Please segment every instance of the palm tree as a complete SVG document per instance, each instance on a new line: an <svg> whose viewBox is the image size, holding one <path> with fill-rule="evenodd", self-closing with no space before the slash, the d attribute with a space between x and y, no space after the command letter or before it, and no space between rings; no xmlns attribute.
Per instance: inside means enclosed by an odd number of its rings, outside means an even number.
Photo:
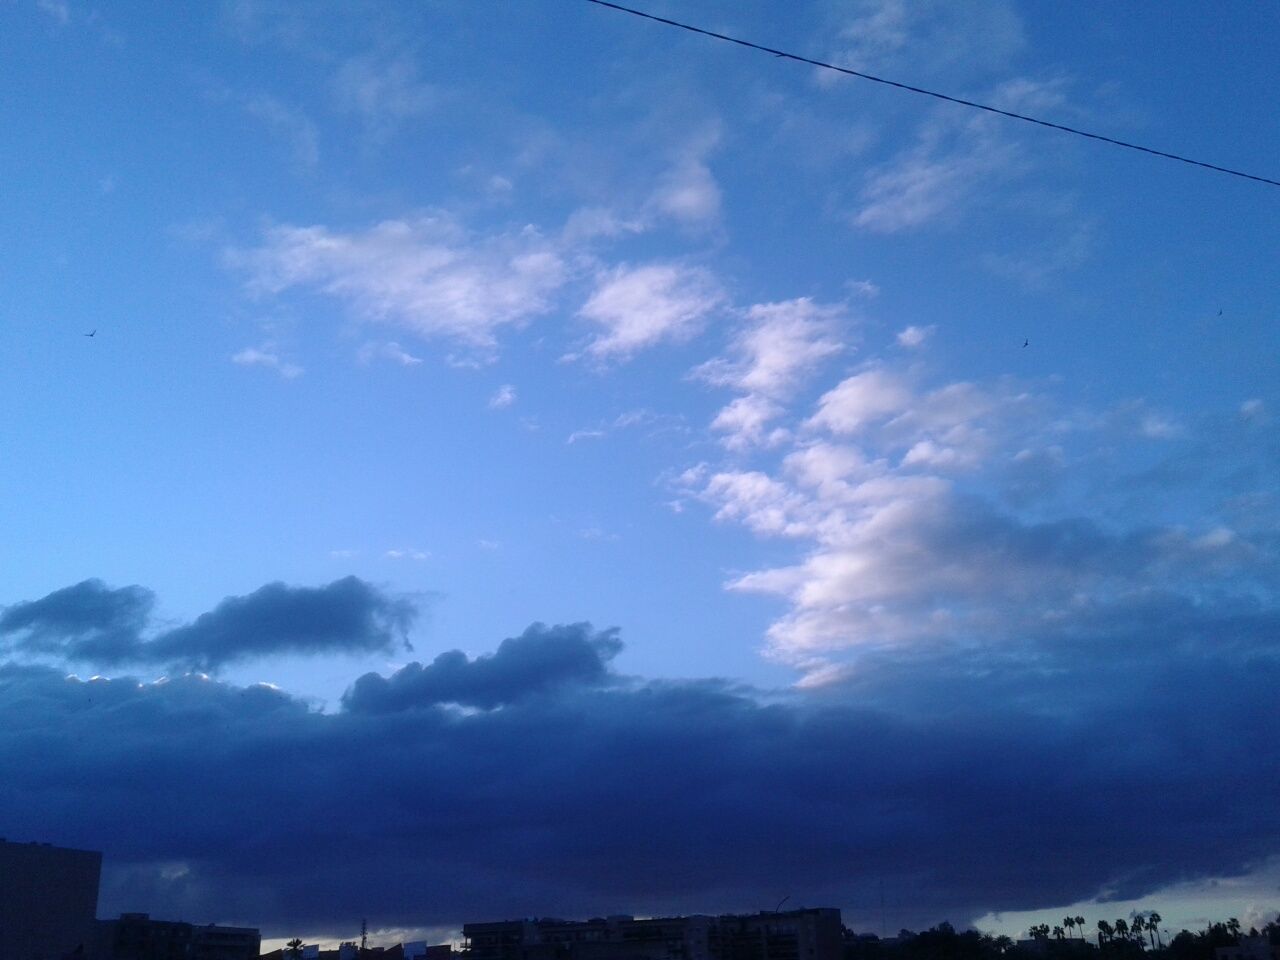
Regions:
<svg viewBox="0 0 1280 960"><path fill-rule="evenodd" d="M1145 917L1145 921L1144 925L1146 930L1150 948L1154 951L1156 948L1155 940L1156 922L1153 918L1155 912L1148 912Z"/></svg>
<svg viewBox="0 0 1280 960"><path fill-rule="evenodd" d="M1052 931L1053 935L1056 939L1060 941L1064 939L1064 930L1062 926L1054 926Z"/></svg>
<svg viewBox="0 0 1280 960"><path fill-rule="evenodd" d="M1114 928L1116 936L1127 940L1129 933L1129 928L1127 923L1123 918L1119 918L1115 921Z"/></svg>
<svg viewBox="0 0 1280 960"><path fill-rule="evenodd" d="M1153 931L1156 937L1159 948L1163 949L1162 938L1160 937L1159 924L1163 921L1158 912L1153 911L1148 914L1147 922L1149 931Z"/></svg>
<svg viewBox="0 0 1280 960"><path fill-rule="evenodd" d="M303 941L296 937L285 944L289 954L295 960L299 960L302 953Z"/></svg>
<svg viewBox="0 0 1280 960"><path fill-rule="evenodd" d="M1239 920L1235 918L1229 918L1226 924L1226 927L1233 937L1238 938L1241 926Z"/></svg>
<svg viewBox="0 0 1280 960"><path fill-rule="evenodd" d="M1084 940L1083 930L1085 925L1085 918L1081 916L1074 917L1076 925L1080 931L1081 940Z"/></svg>
<svg viewBox="0 0 1280 960"><path fill-rule="evenodd" d="M1114 932L1111 924L1104 920L1097 921L1097 927L1099 931L1099 947L1102 943L1110 940Z"/></svg>

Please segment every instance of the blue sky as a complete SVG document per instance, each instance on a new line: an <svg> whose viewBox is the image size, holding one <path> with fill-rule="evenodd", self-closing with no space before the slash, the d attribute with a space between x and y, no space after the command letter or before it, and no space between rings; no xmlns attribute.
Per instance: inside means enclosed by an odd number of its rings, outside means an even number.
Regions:
<svg viewBox="0 0 1280 960"><path fill-rule="evenodd" d="M14 0L0 7L3 286L0 495L9 670L155 678L203 665L224 692L265 680L316 723L358 723L348 691L361 675L411 678L447 650L487 665L503 637L551 643L531 622L620 629L596 669L562 675L537 656L512 668L541 697L587 702L657 690L706 695L731 715L778 708L819 725L864 709L885 723L974 725L969 757L1005 722L1029 731L1006 774L1039 742L1089 752L1082 735L1168 742L1168 712L1192 695L1227 704L1193 734L1235 744L1277 719L1274 700L1242 701L1239 683L1276 671L1278 587L1278 189L1080 140L710 41L583 3L278 4L249 0L189 7ZM794 6L653 1L645 9L818 58L1276 178L1277 13L1262 6L1075 8L1007 3L812 2ZM1087 841L1068 835L1036 853L1060 863L1093 862L1031 892L989 888L967 900L907 869L902 921L975 920L1024 928L1035 909L1165 891L1164 917L1192 924L1232 876L1241 911L1273 912L1280 833L1269 818L1221 808L1224 770L1204 768L1204 802L1252 841L1100 869ZM155 898L176 908L215 903L217 867L177 828L167 845L106 839L12 808L14 824L114 853L138 875L205 877L179 896L156 879ZM699 880L650 890L653 909L738 907L762 888L745 872L741 890ZM853 909L867 880L814 868L812 894ZM478 705L432 693L419 707L446 713L528 703L507 687ZM1256 789L1277 787L1275 746L1248 755ZM575 913L573 891L546 889L541 902ZM449 913L417 920L406 906L387 926L466 919ZM1083 781L1060 796L1064 818L1078 816ZM1167 813L1170 832L1200 822Z"/></svg>

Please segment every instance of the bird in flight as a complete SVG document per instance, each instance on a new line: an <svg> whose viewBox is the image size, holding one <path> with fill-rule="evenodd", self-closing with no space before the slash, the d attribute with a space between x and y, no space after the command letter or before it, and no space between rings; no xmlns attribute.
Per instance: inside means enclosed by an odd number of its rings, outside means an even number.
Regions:
<svg viewBox="0 0 1280 960"><path fill-rule="evenodd" d="M83 336L92 338L96 335L97 329L96 331L96 327L93 331L83 334Z"/></svg>
<svg viewBox="0 0 1280 960"><path fill-rule="evenodd" d="M1029 346L1029 339L1024 339L1024 343L1023 343L1022 347L1025 348Z"/></svg>

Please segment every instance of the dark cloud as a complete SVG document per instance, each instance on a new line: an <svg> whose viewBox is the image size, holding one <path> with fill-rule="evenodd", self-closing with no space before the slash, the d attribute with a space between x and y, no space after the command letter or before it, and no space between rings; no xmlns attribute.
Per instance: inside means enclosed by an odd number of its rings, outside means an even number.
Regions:
<svg viewBox="0 0 1280 960"><path fill-rule="evenodd" d="M609 680L608 663L623 647L615 629L595 633L587 623L550 627L534 623L519 637L504 639L495 653L470 660L458 650L441 653L428 667L414 661L387 678L372 672L359 678L342 700L346 709L355 712L384 712L449 703L488 709L568 685L597 686Z"/></svg>
<svg viewBox="0 0 1280 960"><path fill-rule="evenodd" d="M392 648L398 642L403 642L416 614L413 606L406 601L387 597L373 586L351 575L319 588L291 587L279 582L266 585L246 596L228 598L190 624L162 633L143 648L143 654L154 662L184 664L200 669L214 669L232 661L283 653L308 653L370 652Z"/></svg>
<svg viewBox="0 0 1280 960"><path fill-rule="evenodd" d="M39 600L18 603L5 608L0 615L0 640L7 637L13 650L26 653L59 655L73 660L116 664L129 659L137 648L154 604L154 594L138 585L112 589L97 579L90 579L51 593Z"/></svg>
<svg viewBox="0 0 1280 960"><path fill-rule="evenodd" d="M278 654L317 654L387 650L404 642L417 612L407 600L391 597L352 575L321 587L292 587L279 582L266 585L247 595L227 598L189 624L144 637L154 600L153 593L135 585L113 590L94 579L54 592L39 600L13 604L0 615L0 640L7 638L12 652L45 655L106 668L132 664L155 664L182 669L215 670L231 662Z"/></svg>
<svg viewBox="0 0 1280 960"><path fill-rule="evenodd" d="M580 626L531 628L487 658L450 654L381 682L363 678L340 713L321 714L271 687L238 688L194 675L146 685L127 679L79 681L42 667L0 666L0 821L9 835L104 849L108 870L102 910L260 923L270 935L349 930L365 915L376 926L445 925L472 918L761 908L788 891L797 902L840 905L853 926L878 924L877 890L883 880L894 927L1075 902L1100 893L1140 896L1177 880L1241 871L1280 851L1280 697L1280 642L1274 610L1234 608L1218 616L1208 600L1191 609L1149 598L1126 619L1097 623L1097 633L1031 637L1021 648L942 647L868 656L845 684L800 695L764 695L720 682L623 682L605 666L618 648L617 635Z"/></svg>

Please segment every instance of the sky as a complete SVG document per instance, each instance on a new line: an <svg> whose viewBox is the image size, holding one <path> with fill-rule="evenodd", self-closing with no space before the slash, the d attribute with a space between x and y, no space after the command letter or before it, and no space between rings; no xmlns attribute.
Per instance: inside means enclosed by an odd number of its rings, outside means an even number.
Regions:
<svg viewBox="0 0 1280 960"><path fill-rule="evenodd" d="M757 910L779 901L840 907L855 930L964 924L1014 935L1071 911L1095 919L1158 908L1172 930L1230 916L1258 923L1280 911L1280 514L1279 188L1066 135L711 40L577 0L311 4L242 0L204 4L8 0L0 5L0 286L0 770L0 835L105 851L102 910L259 925L268 938L342 939L359 928L445 937L472 918ZM1277 10L1263 5L1073 5L813 0L794 5L636 0L643 9L808 57L1277 179Z"/></svg>

